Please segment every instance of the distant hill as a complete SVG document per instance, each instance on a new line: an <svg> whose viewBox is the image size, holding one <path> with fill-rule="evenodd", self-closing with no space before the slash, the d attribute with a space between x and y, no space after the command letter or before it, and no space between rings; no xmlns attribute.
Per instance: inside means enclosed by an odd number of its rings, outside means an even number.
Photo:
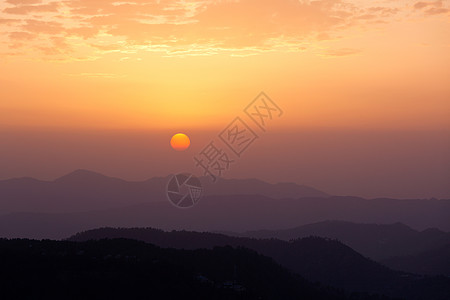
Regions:
<svg viewBox="0 0 450 300"><path fill-rule="evenodd" d="M246 237L263 238L276 238L284 240L296 239L313 235L328 238L337 239L364 255L378 261L396 256L415 255L425 251L441 247L450 243L450 233L441 231L437 229L429 229L422 231L415 230L401 223L387 224L360 224L351 222L339 221L324 221L288 229L278 230L266 230L250 231L239 234L227 233L233 235Z"/></svg>
<svg viewBox="0 0 450 300"><path fill-rule="evenodd" d="M309 197L318 197L325 198L331 196L326 193L318 190L314 188L294 183L280 183L272 184L256 179L220 179L214 184L207 178L202 178L202 182L205 190L205 195L260 195L276 199L291 198L293 199Z"/></svg>
<svg viewBox="0 0 450 300"><path fill-rule="evenodd" d="M132 204L166 200L165 192L166 178L155 178L140 182L129 182L121 179L109 177L100 174L85 170L78 170L52 181L42 181L30 178L20 178L0 181L0 210L2 213L21 212L41 212L45 213L66 212L72 212L119 207Z"/></svg>
<svg viewBox="0 0 450 300"><path fill-rule="evenodd" d="M397 297L405 297L409 299L443 299L439 295L450 295L450 279L444 279L440 278L432 279L394 271L364 257L339 241L313 237L294 240L289 242L273 239L259 239L231 237L219 234L182 231L166 232L149 228L134 228L126 229L103 228L79 233L68 239L72 241L80 241L97 240L105 238L128 238L147 242L163 247L186 249L212 248L225 245L248 248L270 257L283 266L292 270L306 279L319 282L352 291L372 293L381 293ZM430 291L430 283L424 280L430 280L434 285L435 292ZM436 293L436 297L430 297L431 293Z"/></svg>
<svg viewBox="0 0 450 300"><path fill-rule="evenodd" d="M85 170L77 170L53 181L42 181L30 178L19 178L0 181L0 210L1 214L16 212L41 212L45 213L86 211L93 210L114 208L129 205L161 201L166 201L166 187L169 177L158 177L142 181L126 181L121 179L105 176L101 174ZM234 180L222 179L215 184L203 177L203 182L206 195L253 195L257 194L278 199L279 198L327 197L327 194L313 188L291 183L270 184L259 180L253 179Z"/></svg>
<svg viewBox="0 0 450 300"><path fill-rule="evenodd" d="M361 198L349 197L308 198L292 199L275 199L259 195L223 195L221 196L205 196L194 208L183 210L175 208L167 201L152 202L73 213L11 213L0 216L0 237L43 238L61 239L80 231L101 227L154 227L166 230L181 229L200 231L226 231L239 232L257 230L264 228L271 229L292 228L325 220L342 220L360 223L393 223L400 222L417 229L423 229L434 227L444 231L450 229L450 200L411 200L379 199L369 200Z"/></svg>
<svg viewBox="0 0 450 300"><path fill-rule="evenodd" d="M119 239L80 243L62 241L8 240L0 240L0 283L2 299L204 299L208 300L243 299L274 299L319 299L341 300L350 299L368 299L368 295L345 294L338 290L313 284L275 264L272 260L247 249L234 249L230 247L215 248L210 250L186 250L164 249L138 241ZM375 296L369 299L381 299Z"/></svg>
<svg viewBox="0 0 450 300"><path fill-rule="evenodd" d="M401 270L415 273L419 274L434 275L445 275L450 277L450 242L449 244L414 255L408 255L389 258L382 261L383 264L397 270Z"/></svg>

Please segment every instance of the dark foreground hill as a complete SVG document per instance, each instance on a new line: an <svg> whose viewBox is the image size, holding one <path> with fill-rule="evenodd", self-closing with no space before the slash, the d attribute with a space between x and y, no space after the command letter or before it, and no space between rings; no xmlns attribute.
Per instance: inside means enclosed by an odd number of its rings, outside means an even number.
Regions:
<svg viewBox="0 0 450 300"><path fill-rule="evenodd" d="M355 299L387 299L387 297L371 296L363 294L346 294L342 291L313 284L275 264L271 259L244 248L221 247L212 249L187 250L164 249L145 243L131 240L118 239L83 242L20 240L0 240L0 291L1 299L204 299L212 300L229 299L282 299L286 300L295 299Z"/></svg>
<svg viewBox="0 0 450 300"><path fill-rule="evenodd" d="M245 247L272 258L281 265L312 281L318 281L324 284L353 291L384 294L394 297L403 297L407 299L448 299L450 295L450 279L443 277L425 277L394 271L366 258L347 246L338 241L314 237L299 239L288 242L274 239L258 239L231 237L221 234L180 231L165 232L160 230L148 228L135 228L125 229L104 228L80 233L70 238L71 241L81 241L96 240L106 238L126 238L140 240L163 247L186 249L212 248L216 246L222 246Z"/></svg>

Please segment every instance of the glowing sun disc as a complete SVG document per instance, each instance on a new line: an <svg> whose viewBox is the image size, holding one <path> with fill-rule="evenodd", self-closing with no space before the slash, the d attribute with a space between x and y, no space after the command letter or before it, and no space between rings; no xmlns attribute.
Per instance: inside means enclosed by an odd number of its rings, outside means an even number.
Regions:
<svg viewBox="0 0 450 300"><path fill-rule="evenodd" d="M187 149L190 145L190 140L188 136L182 133L178 133L174 135L171 140L170 143L173 149L179 151L183 151Z"/></svg>

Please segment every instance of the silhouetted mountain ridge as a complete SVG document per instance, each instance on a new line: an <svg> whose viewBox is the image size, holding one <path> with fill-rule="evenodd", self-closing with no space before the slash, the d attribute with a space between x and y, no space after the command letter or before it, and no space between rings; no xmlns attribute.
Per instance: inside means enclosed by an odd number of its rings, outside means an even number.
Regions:
<svg viewBox="0 0 450 300"><path fill-rule="evenodd" d="M415 255L425 251L437 248L450 243L450 233L433 228L427 229L423 231L417 231L402 223L398 222L391 224L364 224L342 221L325 221L316 223L309 224L289 229L277 230L260 230L241 233L227 233L238 236L260 238L276 238L284 240L294 239L313 235L328 238L337 239L348 245L357 251L375 260L383 260L393 256Z"/></svg>
<svg viewBox="0 0 450 300"><path fill-rule="evenodd" d="M63 176L53 181L44 181L28 178L19 178L0 181L0 209L1 213L22 212L73 212L115 208L127 205L163 201L167 201L166 188L169 177L157 177L142 181L129 181L86 170L80 169ZM258 194L277 199L287 197L299 198L316 196L327 197L327 194L312 188L295 184L272 184L254 179L244 179L240 180L228 179L220 179L216 184L212 184L208 178L202 178L204 189L206 195L231 195L235 194L250 195Z"/></svg>
<svg viewBox="0 0 450 300"><path fill-rule="evenodd" d="M433 275L445 275L450 277L450 242L448 244L425 251L415 255L406 255L389 258L381 261L384 265L394 269L420 274Z"/></svg>
<svg viewBox="0 0 450 300"><path fill-rule="evenodd" d="M119 182L126 182L125 180L114 177L106 176L100 173L95 172L83 169L79 169L58 178L52 181L56 183L75 184L83 184L88 183L107 182L109 181L118 183Z"/></svg>
<svg viewBox="0 0 450 300"><path fill-rule="evenodd" d="M217 183L212 184L208 177L204 177L202 180L206 195L260 195L276 199L289 198L318 197L330 197L327 193L318 190L314 188L294 183L283 182L272 184L256 179L225 179L221 178Z"/></svg>
<svg viewBox="0 0 450 300"><path fill-rule="evenodd" d="M215 248L210 250L186 250L164 249L146 243L130 240L117 239L85 242L18 240L0 240L0 282L2 298L15 299L203 299L288 299L368 299L368 295L350 295L338 290L313 284L275 264L272 260L247 249L234 249L230 247ZM374 300L382 298L372 296Z"/></svg>
<svg viewBox="0 0 450 300"><path fill-rule="evenodd" d="M393 296L400 296L412 299L425 299L429 294L424 294L419 291L426 288L421 285L421 277L394 271L362 256L349 247L336 240L313 237L298 239L289 242L275 239L259 239L231 237L220 234L183 231L176 231L166 232L150 228L102 228L76 234L68 240L75 241L97 240L107 238L127 238L140 240L163 247L186 249L212 248L218 246L245 247L256 251L261 254L271 257L283 266L292 270L307 279L353 291L357 291L373 293L381 293ZM450 296L450 290L443 288L450 283L449 278L442 287L439 279L434 281L439 288L435 291L438 295L442 293ZM411 293L411 288L414 284L415 293Z"/></svg>
<svg viewBox="0 0 450 300"><path fill-rule="evenodd" d="M450 227L450 200L393 200L378 204L371 200L340 197L288 199L275 199L258 195L223 195L221 196L204 196L194 208L186 210L177 209L166 200L136 204L131 203L82 212L58 213L13 213L0 216L0 237L42 238L60 239L84 230L101 227L157 227L165 230L182 229L200 231L220 231L241 232L258 230L264 228L275 230L281 228L293 228L326 220L342 220L354 222L386 224L400 222L416 228L424 229L434 227L446 230ZM63 203L70 200L76 202L79 198L98 203L115 199L121 203L128 200L132 192L125 189L121 195L105 188L99 193L112 196L93 199L78 192L57 198ZM165 181L153 182L155 186ZM147 187L140 190L153 190ZM34 211L41 211L38 207Z"/></svg>

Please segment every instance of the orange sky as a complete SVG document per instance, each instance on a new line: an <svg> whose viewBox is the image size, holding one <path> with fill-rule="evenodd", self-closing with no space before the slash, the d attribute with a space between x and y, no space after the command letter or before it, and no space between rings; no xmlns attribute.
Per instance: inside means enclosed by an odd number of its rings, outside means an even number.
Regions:
<svg viewBox="0 0 450 300"><path fill-rule="evenodd" d="M133 1L81 0L71 1L8 0L0 2L0 126L4 128L26 127L65 128L130 128L143 129L166 128L219 128L240 111L263 89L287 112L277 126L293 128L328 127L357 128L450 129L450 30L448 1L413 2L409 1L298 1L288 0L192 1L137 0Z"/></svg>
<svg viewBox="0 0 450 300"><path fill-rule="evenodd" d="M178 1L152 0L111 1L107 0L5 0L0 2L0 179L24 176L53 179L80 167L127 179L143 179L193 169L193 157L252 101L263 90L284 110L283 116L270 124L270 130L226 176L238 178L255 177L273 182L292 181L317 187L332 194L404 197L450 197L448 182L450 169L450 1L370 0L182 0ZM170 148L170 137L177 132L189 133L192 144L186 152L177 152Z"/></svg>

